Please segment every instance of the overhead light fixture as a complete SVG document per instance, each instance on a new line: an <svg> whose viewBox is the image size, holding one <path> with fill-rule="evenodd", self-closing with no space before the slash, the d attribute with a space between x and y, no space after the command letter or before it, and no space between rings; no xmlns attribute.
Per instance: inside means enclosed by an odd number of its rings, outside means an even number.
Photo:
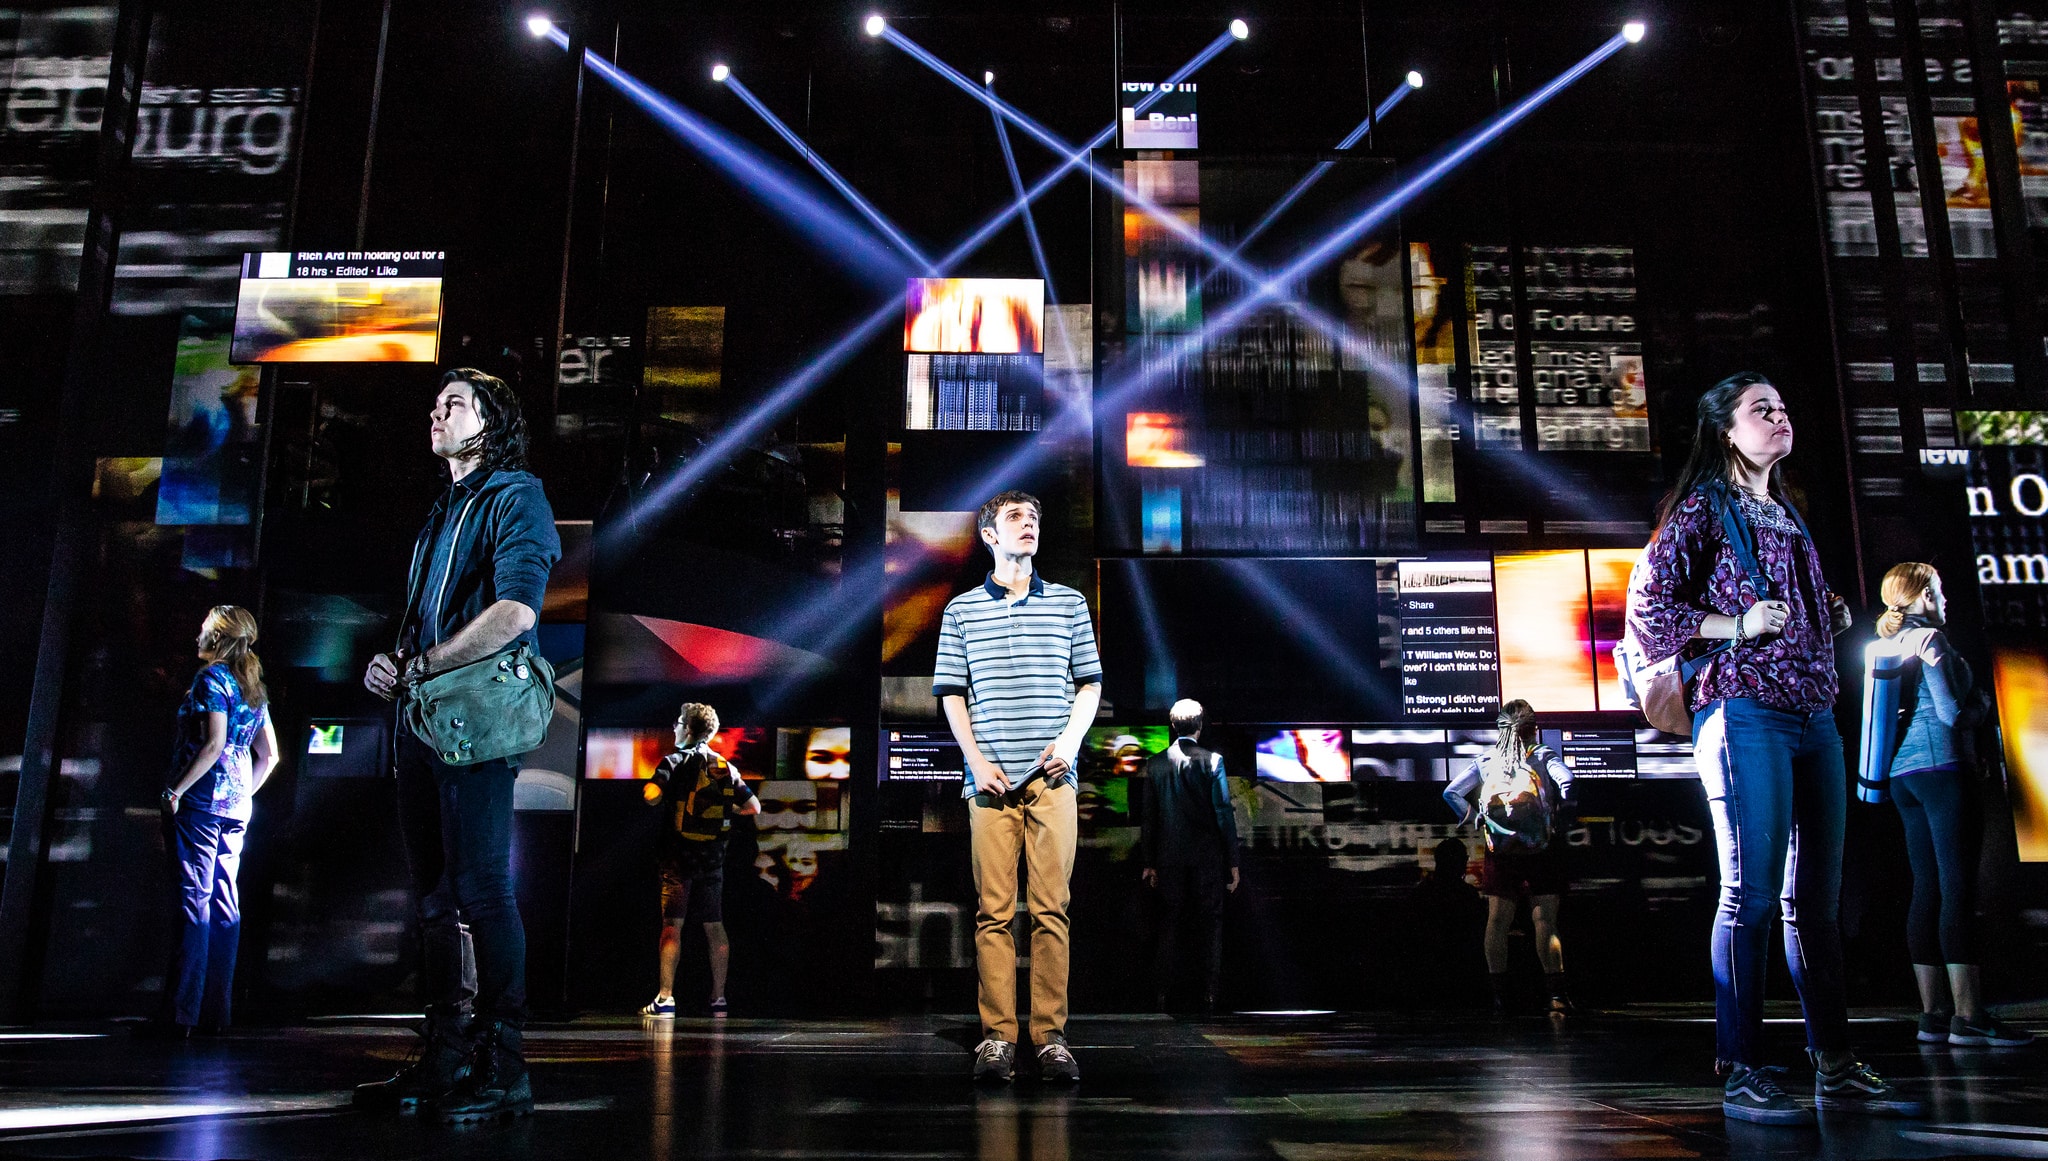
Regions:
<svg viewBox="0 0 2048 1161"><path fill-rule="evenodd" d="M1423 87L1424 81L1423 75L1418 71L1411 70L1406 75L1406 84L1412 89L1418 89Z"/></svg>
<svg viewBox="0 0 2048 1161"><path fill-rule="evenodd" d="M1641 42L1646 34L1646 24L1640 20L1628 21L1623 27L1622 32L1623 39L1632 45Z"/></svg>
<svg viewBox="0 0 2048 1161"><path fill-rule="evenodd" d="M528 18L526 22L526 26L530 34L536 38L545 37L553 26L552 21L543 16L536 15Z"/></svg>
<svg viewBox="0 0 2048 1161"><path fill-rule="evenodd" d="M880 36L884 30L886 25L882 16L878 14L869 15L864 25L866 33L872 37Z"/></svg>
<svg viewBox="0 0 2048 1161"><path fill-rule="evenodd" d="M1229 30L1234 39L1245 40L1249 34L1249 27L1243 19L1233 19L1229 26Z"/></svg>
<svg viewBox="0 0 2048 1161"><path fill-rule="evenodd" d="M711 70L711 78L718 83L726 82L731 73L728 66L722 63L716 63Z"/></svg>

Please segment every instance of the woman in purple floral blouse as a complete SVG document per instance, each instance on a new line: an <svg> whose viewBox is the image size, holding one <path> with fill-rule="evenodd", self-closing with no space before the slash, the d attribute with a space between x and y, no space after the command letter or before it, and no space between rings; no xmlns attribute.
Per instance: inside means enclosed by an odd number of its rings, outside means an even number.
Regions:
<svg viewBox="0 0 2048 1161"><path fill-rule="evenodd" d="M1793 448L1793 428L1778 390L1761 375L1745 372L1717 383L1700 400L1694 449L1631 583L1630 628L1650 662L1726 649L1704 668L1690 689L1697 762L1715 827L1722 888L1711 940L1716 989L1718 1066L1725 1075L1724 1114L1764 1125L1810 1123L1813 1115L1787 1095L1761 1057L1762 1016L1771 924L1781 905L1787 957L1801 998L1819 1108L1915 1116L1918 1106L1902 1099L1851 1052L1838 917L1847 792L1843 748L1832 710L1839 691L1832 641L1851 624L1848 607L1826 584L1814 545L1784 494L1778 467ZM1724 530L1724 504L1748 529L1772 599L1757 600Z"/></svg>

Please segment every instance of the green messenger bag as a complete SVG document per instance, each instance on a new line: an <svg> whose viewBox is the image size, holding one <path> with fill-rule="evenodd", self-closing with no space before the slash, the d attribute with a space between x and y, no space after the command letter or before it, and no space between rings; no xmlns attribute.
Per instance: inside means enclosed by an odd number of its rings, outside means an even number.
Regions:
<svg viewBox="0 0 2048 1161"><path fill-rule="evenodd" d="M404 719L416 737L426 741L448 765L469 765L527 753L541 746L554 711L554 676L551 665L523 642L513 648L430 677L411 688L404 701Z"/></svg>

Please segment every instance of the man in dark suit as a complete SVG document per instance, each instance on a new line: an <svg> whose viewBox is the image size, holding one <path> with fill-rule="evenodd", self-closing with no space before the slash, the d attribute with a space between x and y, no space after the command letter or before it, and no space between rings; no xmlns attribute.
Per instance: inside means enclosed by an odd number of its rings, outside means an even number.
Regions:
<svg viewBox="0 0 2048 1161"><path fill-rule="evenodd" d="M1196 744L1204 723L1202 705L1184 698L1170 708L1169 721L1174 740L1168 749L1148 759L1141 822L1143 882L1159 891L1162 904L1161 931L1154 964L1158 1004L1164 1009L1168 987L1175 975L1175 953L1179 926L1185 916L1195 921L1200 935L1204 1011L1213 1011L1221 975L1222 922L1225 899L1239 884L1238 838L1221 756Z"/></svg>

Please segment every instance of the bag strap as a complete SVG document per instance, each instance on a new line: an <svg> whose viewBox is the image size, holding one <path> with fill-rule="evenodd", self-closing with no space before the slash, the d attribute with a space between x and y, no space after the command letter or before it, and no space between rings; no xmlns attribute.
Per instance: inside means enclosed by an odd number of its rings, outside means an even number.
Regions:
<svg viewBox="0 0 2048 1161"><path fill-rule="evenodd" d="M1771 599L1771 584L1757 557L1754 529L1743 516L1732 488L1724 483L1717 483L1711 489L1725 537L1757 601ZM1803 522L1798 525L1804 533Z"/></svg>
<svg viewBox="0 0 2048 1161"><path fill-rule="evenodd" d="M1724 537L1744 574L1744 581L1750 588L1757 601L1770 600L1771 584L1757 557L1753 527L1743 517L1731 486L1717 481L1706 488L1721 521ZM1730 639L1679 665L1680 679L1688 686L1707 665L1722 654L1733 650L1735 642ZM1788 505L1787 509L1804 535L1805 524Z"/></svg>

